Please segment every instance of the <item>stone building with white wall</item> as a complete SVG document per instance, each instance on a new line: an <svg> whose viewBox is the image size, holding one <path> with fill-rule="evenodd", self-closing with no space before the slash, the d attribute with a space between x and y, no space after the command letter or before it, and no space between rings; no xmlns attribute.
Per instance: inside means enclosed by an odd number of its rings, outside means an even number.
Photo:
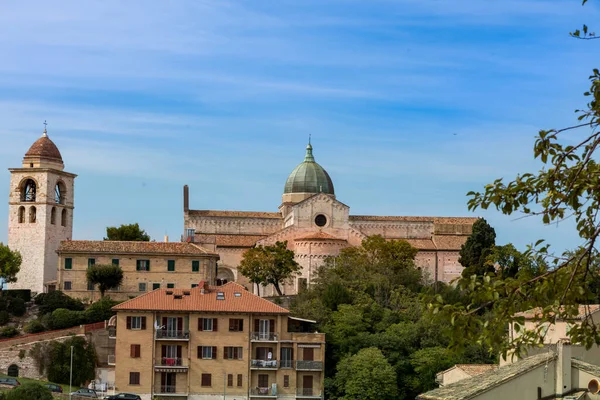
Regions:
<svg viewBox="0 0 600 400"><path fill-rule="evenodd" d="M238 275L237 268L246 250L257 245L271 245L278 241L287 241L289 248L295 251L297 261L302 267L302 274L294 281L284 286L285 294L295 294L302 286L310 284L317 268L327 257L338 255L341 249L350 246L359 246L365 238L374 235L381 235L387 239L404 239L419 250L415 263L429 275L430 280L449 282L460 275L463 269L458 262L458 252L469 235L476 218L466 217L380 216L351 215L349 206L336 199L333 183L327 172L314 159L312 146L309 142L304 161L293 170L286 182L279 212L258 212L203 210L193 210L189 208L189 187L184 185L184 239L200 244L219 254L220 259L217 277L218 282L237 281L251 287L242 275ZM274 290L268 286L261 294L272 295Z"/></svg>
<svg viewBox="0 0 600 400"><path fill-rule="evenodd" d="M56 251L63 240L70 240L72 235L74 200L74 180L76 175L65 171L61 153L44 130L42 137L35 141L24 156L21 168L11 168L8 227L8 245L11 250L18 250L22 256L22 264L15 283L9 284L10 288L29 289L35 292L44 292L46 282L56 281L58 258Z"/></svg>

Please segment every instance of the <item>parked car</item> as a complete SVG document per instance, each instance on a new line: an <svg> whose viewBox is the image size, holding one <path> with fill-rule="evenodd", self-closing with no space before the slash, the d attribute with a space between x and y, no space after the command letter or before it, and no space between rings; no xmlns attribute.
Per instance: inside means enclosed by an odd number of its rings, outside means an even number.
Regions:
<svg viewBox="0 0 600 400"><path fill-rule="evenodd" d="M95 390L84 388L80 389L70 394L76 398L99 398Z"/></svg>
<svg viewBox="0 0 600 400"><path fill-rule="evenodd" d="M0 385L17 386L21 385L20 384L20 382L15 378L0 378Z"/></svg>
<svg viewBox="0 0 600 400"><path fill-rule="evenodd" d="M50 383L46 383L48 384L44 384L44 386L51 390L53 392L58 393L62 393L63 391L62 387L59 385L54 384Z"/></svg>
<svg viewBox="0 0 600 400"><path fill-rule="evenodd" d="M141 398L139 395L130 393L118 393L120 394L113 395L106 397L105 396L105 400L141 400Z"/></svg>

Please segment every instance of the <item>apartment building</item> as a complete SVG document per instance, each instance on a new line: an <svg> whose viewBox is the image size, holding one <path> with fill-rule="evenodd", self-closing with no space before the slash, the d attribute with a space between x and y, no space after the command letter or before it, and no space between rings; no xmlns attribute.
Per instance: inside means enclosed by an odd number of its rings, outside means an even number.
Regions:
<svg viewBox="0 0 600 400"><path fill-rule="evenodd" d="M194 287L202 280L213 282L217 273L219 255L192 243L178 242L107 241L62 241L58 249L58 270L56 287L73 297L88 301L94 301L100 298L99 289L87 283L86 272L89 267L99 264L112 264L119 265L125 274L122 284L118 289L106 293L116 300L126 300L156 289L163 288L172 289L176 288L187 289Z"/></svg>
<svg viewBox="0 0 600 400"><path fill-rule="evenodd" d="M241 285L231 282L221 286L210 286L205 282L200 282L198 287L187 289L160 289L142 295L113 307L117 313L116 332L116 391L137 393L144 399L226 399L231 400L256 399L323 399L325 334L315 332L315 322L292 317L288 310L249 292Z"/></svg>

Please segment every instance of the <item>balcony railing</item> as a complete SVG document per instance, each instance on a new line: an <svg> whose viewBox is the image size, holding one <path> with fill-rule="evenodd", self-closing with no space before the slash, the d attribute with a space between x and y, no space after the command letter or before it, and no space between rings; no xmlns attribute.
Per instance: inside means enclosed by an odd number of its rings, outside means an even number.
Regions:
<svg viewBox="0 0 600 400"><path fill-rule="evenodd" d="M156 393L161 394L186 394L187 392L183 387L178 389L176 385L161 385L157 387Z"/></svg>
<svg viewBox="0 0 600 400"><path fill-rule="evenodd" d="M251 360L251 368L258 369L277 369L278 367L278 361L276 360Z"/></svg>
<svg viewBox="0 0 600 400"><path fill-rule="evenodd" d="M115 355L108 355L107 364L110 365L115 365L115 359L116 361Z"/></svg>
<svg viewBox="0 0 600 400"><path fill-rule="evenodd" d="M160 357L155 359L155 365L157 366L176 367L180 367L184 366L182 358L170 357Z"/></svg>
<svg viewBox="0 0 600 400"><path fill-rule="evenodd" d="M251 396L277 396L277 393L273 394L272 388L270 387L254 387L256 388L251 388L250 392Z"/></svg>
<svg viewBox="0 0 600 400"><path fill-rule="evenodd" d="M187 330L174 330L158 329L156 332L156 339L177 340L189 340L189 331Z"/></svg>
<svg viewBox="0 0 600 400"><path fill-rule="evenodd" d="M251 332L250 335L252 341L269 341L274 342L278 341L278 337L277 333L271 332Z"/></svg>
<svg viewBox="0 0 600 400"><path fill-rule="evenodd" d="M296 362L296 370L315 371L322 371L323 369L323 362L321 361L315 361L299 360L297 361Z"/></svg>
<svg viewBox="0 0 600 400"><path fill-rule="evenodd" d="M322 398L322 393L320 389L310 388L297 388L296 393L297 396L315 398Z"/></svg>
<svg viewBox="0 0 600 400"><path fill-rule="evenodd" d="M116 327L112 326L108 328L108 337L111 339L116 339L117 332Z"/></svg>
<svg viewBox="0 0 600 400"><path fill-rule="evenodd" d="M293 368L294 364L294 361L292 360L281 360L280 363L280 368Z"/></svg>

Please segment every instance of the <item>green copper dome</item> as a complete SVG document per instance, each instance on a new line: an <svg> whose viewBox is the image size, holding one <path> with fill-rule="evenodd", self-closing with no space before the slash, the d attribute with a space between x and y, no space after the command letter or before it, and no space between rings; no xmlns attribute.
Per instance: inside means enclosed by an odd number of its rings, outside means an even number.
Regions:
<svg viewBox="0 0 600 400"><path fill-rule="evenodd" d="M312 153L312 147L309 141L306 150L305 160L293 170L287 179L284 190L284 194L291 193L319 193L334 194L334 189L332 181L328 174L315 160Z"/></svg>

